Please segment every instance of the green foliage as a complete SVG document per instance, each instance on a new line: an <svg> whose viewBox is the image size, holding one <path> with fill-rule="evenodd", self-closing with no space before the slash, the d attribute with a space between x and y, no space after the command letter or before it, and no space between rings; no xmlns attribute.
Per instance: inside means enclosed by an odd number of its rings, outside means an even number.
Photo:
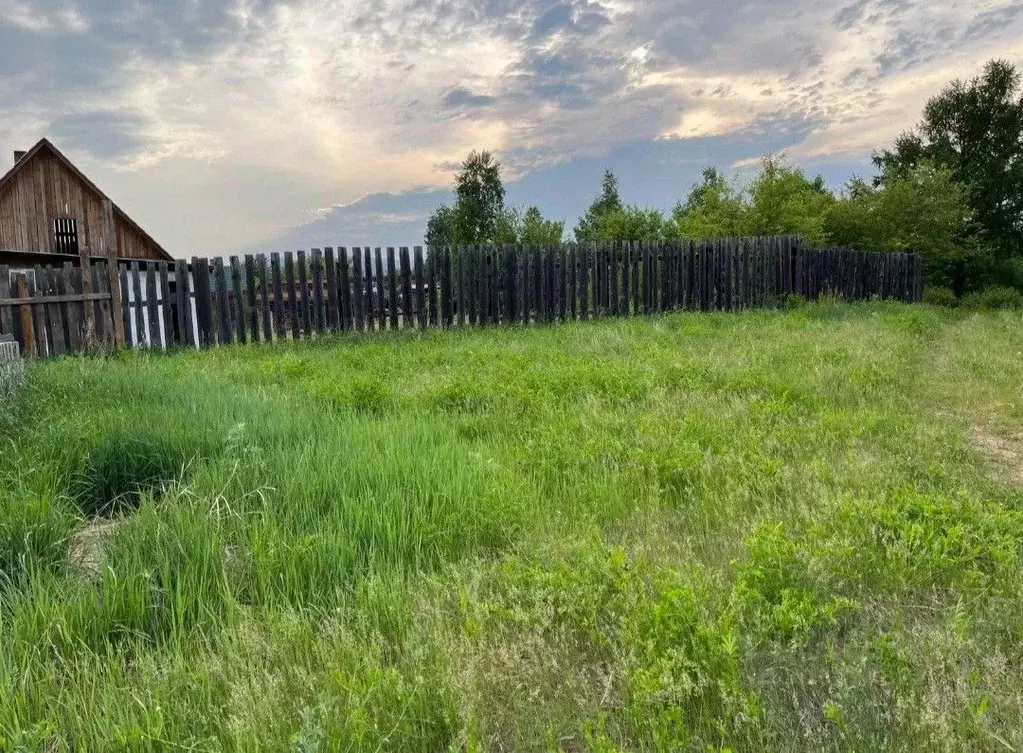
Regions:
<svg viewBox="0 0 1023 753"><path fill-rule="evenodd" d="M601 214L595 218L593 225L587 231L587 240L595 241L658 240L664 238L666 221L659 210L629 205L620 209Z"/></svg>
<svg viewBox="0 0 1023 753"><path fill-rule="evenodd" d="M1023 293L1016 289L1002 286L994 286L965 296L961 301L963 308L978 310L1018 309L1023 308Z"/></svg>
<svg viewBox="0 0 1023 753"><path fill-rule="evenodd" d="M455 244L456 233L455 222L456 210L443 204L432 213L428 220L424 242L430 246L443 246Z"/></svg>
<svg viewBox="0 0 1023 753"><path fill-rule="evenodd" d="M901 135L892 148L875 154L875 162L883 171L878 180L883 185L894 178L907 176L922 163L929 162L950 172L955 181L966 188L978 245L991 248L1001 266L998 273L1007 281L1009 263L1023 255L1023 99L1019 70L1007 61L993 60L987 64L982 75L967 82L957 79L927 103L918 131Z"/></svg>
<svg viewBox="0 0 1023 753"><path fill-rule="evenodd" d="M455 203L453 207L441 206L428 219L425 242L429 245L456 245L500 242L499 235L504 228L505 209L504 204L505 191L501 176L501 165L490 152L473 151L464 160L455 178Z"/></svg>
<svg viewBox="0 0 1023 753"><path fill-rule="evenodd" d="M563 242L565 221L558 221L545 218L538 207L531 206L524 210L518 209L507 210L503 215L499 230L496 236L496 242L503 243L518 243L548 246L556 245Z"/></svg>
<svg viewBox="0 0 1023 753"><path fill-rule="evenodd" d="M923 294L923 302L930 305L939 306L949 308L956 308L959 304L959 300L955 294L951 289L944 287L925 287Z"/></svg>
<svg viewBox="0 0 1023 753"><path fill-rule="evenodd" d="M605 170L602 180L601 191L591 204L584 215L580 219L574 231L576 242L587 242L603 240L599 235L601 222L606 215L618 212L625 208L619 193L617 177L609 170Z"/></svg>
<svg viewBox="0 0 1023 753"><path fill-rule="evenodd" d="M824 216L836 200L825 186L823 178L818 177L812 181L807 178L802 170L788 165L782 157L769 156L764 158L761 171L753 180L748 189L749 203L744 225L747 235L801 235L809 245L822 245L827 237L824 227Z"/></svg>
<svg viewBox="0 0 1023 753"><path fill-rule="evenodd" d="M691 239L714 237L737 237L745 234L747 222L747 208L744 191L712 166L704 171L701 183L694 186L684 203L677 204L672 215L669 236Z"/></svg>
<svg viewBox="0 0 1023 753"><path fill-rule="evenodd" d="M969 211L967 189L955 181L949 170L921 163L906 171L889 175L880 186L874 187L857 178L848 184L844 198L832 206L825 217L825 229L832 242L875 251L912 251L922 254L927 285L961 288L967 278L976 279L986 264L984 255L969 238Z"/></svg>

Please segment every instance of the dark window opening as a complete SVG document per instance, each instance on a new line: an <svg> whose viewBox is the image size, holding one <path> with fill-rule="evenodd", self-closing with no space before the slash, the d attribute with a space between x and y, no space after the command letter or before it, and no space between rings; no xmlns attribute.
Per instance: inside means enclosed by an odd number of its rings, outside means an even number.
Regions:
<svg viewBox="0 0 1023 753"><path fill-rule="evenodd" d="M54 220L54 228L55 250L57 253L79 255L79 246L77 228L77 220L70 218L58 218Z"/></svg>

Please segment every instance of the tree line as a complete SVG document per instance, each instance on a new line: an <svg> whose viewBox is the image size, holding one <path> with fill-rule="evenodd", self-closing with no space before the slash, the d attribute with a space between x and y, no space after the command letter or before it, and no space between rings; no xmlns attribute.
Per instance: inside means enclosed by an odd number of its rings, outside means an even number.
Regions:
<svg viewBox="0 0 1023 753"><path fill-rule="evenodd" d="M752 178L744 183L712 166L670 212L624 202L616 175L606 170L598 193L571 233L577 242L790 234L800 234L813 245L846 245L869 251L916 251L923 257L927 285L951 289L956 296L996 285L1023 289L1023 97L1020 72L1010 63L994 59L976 79L954 81L926 104L920 125L872 156L876 174L869 179L853 176L839 192L830 191L821 175L813 178L781 156L767 155ZM506 207L501 165L490 152L471 152L456 175L454 205L439 207L428 220L425 243L440 245L491 243L553 244L566 240L565 223L546 217L538 207Z"/></svg>

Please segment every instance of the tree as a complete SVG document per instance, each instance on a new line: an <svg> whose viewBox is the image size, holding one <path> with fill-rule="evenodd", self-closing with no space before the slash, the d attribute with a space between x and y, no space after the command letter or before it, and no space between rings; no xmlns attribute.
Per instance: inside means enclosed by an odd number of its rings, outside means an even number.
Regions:
<svg viewBox="0 0 1023 753"><path fill-rule="evenodd" d="M915 132L905 133L897 139L892 149L875 154L874 162L882 171L876 180L880 184L904 177L926 160L951 172L952 178L967 188L969 205L973 215L975 240L980 244L991 247L1004 279L1009 276L1012 262L1019 264L1023 255L1023 94L1020 90L1021 75L1011 63L994 59L987 64L982 75L967 82L955 80L926 105L921 123Z"/></svg>
<svg viewBox="0 0 1023 753"><path fill-rule="evenodd" d="M602 186L600 194L596 197L584 215L580 219L574 231L577 242L601 240L595 236L596 230L601 221L606 215L623 210L624 206L620 197L617 178L611 170L605 170L602 180Z"/></svg>
<svg viewBox="0 0 1023 753"><path fill-rule="evenodd" d="M501 165L489 151L477 152L473 151L464 161L456 178L456 203L454 211L454 241L460 244L470 244L494 242L498 223L504 211L505 190L501 178Z"/></svg>
<svg viewBox="0 0 1023 753"><path fill-rule="evenodd" d="M668 230L669 236L680 238L698 238L736 236L742 235L745 230L747 208L742 190L728 180L713 166L704 170L701 182L694 185L684 203L679 202L674 209Z"/></svg>
<svg viewBox="0 0 1023 753"><path fill-rule="evenodd" d="M801 169L789 166L784 157L769 155L762 159L762 169L749 186L749 206L745 221L745 232L749 235L785 235L794 234L803 236L808 244L819 245L825 242L824 217L836 200L827 188L822 176L810 181Z"/></svg>
<svg viewBox="0 0 1023 753"><path fill-rule="evenodd" d="M455 211L447 205L441 205L428 219L425 241L428 246L437 246L450 245L455 242L455 228L454 223Z"/></svg>
<svg viewBox="0 0 1023 753"><path fill-rule="evenodd" d="M825 219L825 230L831 242L874 251L917 251L923 257L925 277L928 284L951 287L961 296L967 278L980 279L987 262L986 256L970 237L969 193L965 187L956 181L948 169L935 167L925 160L908 172L889 172L877 187L857 178L851 180L841 198L830 207Z"/></svg>
<svg viewBox="0 0 1023 753"><path fill-rule="evenodd" d="M666 220L658 209L628 205L615 210L595 215L594 225L586 231L584 241L615 241L658 240L665 237Z"/></svg>
<svg viewBox="0 0 1023 753"><path fill-rule="evenodd" d="M505 191L501 177L501 164L487 151L477 152L473 150L463 162L455 178L455 203L453 207L442 205L428 219L425 241L429 245L449 245L506 242L507 231L504 203Z"/></svg>

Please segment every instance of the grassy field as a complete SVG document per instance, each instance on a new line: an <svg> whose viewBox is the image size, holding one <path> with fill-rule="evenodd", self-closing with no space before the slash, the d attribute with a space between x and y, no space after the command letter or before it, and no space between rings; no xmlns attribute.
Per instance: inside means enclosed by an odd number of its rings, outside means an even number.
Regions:
<svg viewBox="0 0 1023 753"><path fill-rule="evenodd" d="M22 394L6 407L0 430L0 750L41 750L731 750L1023 749L1023 314L960 314L923 306L824 303L793 310L607 321L543 328L353 337L316 343L33 363Z"/></svg>

